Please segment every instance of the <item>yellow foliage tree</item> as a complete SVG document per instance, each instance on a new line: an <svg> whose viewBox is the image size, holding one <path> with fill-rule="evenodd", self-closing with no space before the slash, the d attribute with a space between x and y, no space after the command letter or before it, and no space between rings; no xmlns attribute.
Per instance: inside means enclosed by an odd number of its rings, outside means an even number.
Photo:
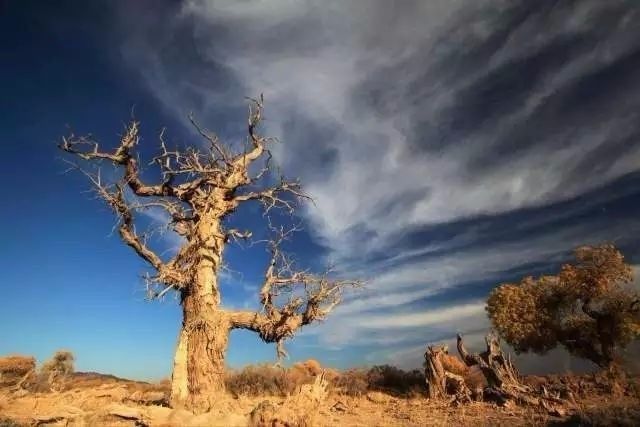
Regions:
<svg viewBox="0 0 640 427"><path fill-rule="evenodd" d="M518 284L508 283L500 285L491 292L486 309L493 325L502 338L514 347L516 352L532 352L543 354L559 345L563 346L572 354L592 361L601 367L609 367L615 359L616 349L624 347L640 335L640 295L629 286L633 279L631 267L625 262L622 253L612 245L584 246L574 250L575 261L563 265L557 276L525 277Z"/></svg>

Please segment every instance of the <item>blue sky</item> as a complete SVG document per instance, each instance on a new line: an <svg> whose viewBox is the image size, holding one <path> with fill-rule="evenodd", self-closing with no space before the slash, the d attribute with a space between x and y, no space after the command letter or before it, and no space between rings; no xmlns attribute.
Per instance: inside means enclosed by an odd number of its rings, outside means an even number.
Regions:
<svg viewBox="0 0 640 427"><path fill-rule="evenodd" d="M640 47L639 4L622 1L531 2L525 1L268 1L48 1L0 1L0 137L4 196L1 214L3 275L0 308L0 353L31 353L41 361L58 348L69 348L77 355L77 368L151 380L168 375L180 320L177 301L147 302L141 278L145 265L111 233L115 221L108 209L86 192L88 184L80 174L68 173L55 144L70 131L95 134L104 144L114 143L132 114L142 123L142 155L152 155L160 129L166 125L171 141L200 143L186 121L189 112L229 142L241 140L246 114L245 97L264 92L267 104L265 132L282 140L274 155L288 176L299 176L316 201L299 212L305 229L291 246L301 264L316 267L330 260L345 274L368 279L367 288L354 294L323 324L310 327L287 345L292 361L313 357L337 367L377 363L417 366L427 342L448 340L460 330L476 343L488 326L482 306L489 290L501 282L555 270L574 246L611 240L620 246L634 265L640 263L637 241L640 187L639 96ZM256 307L255 291L266 258L263 249L230 247L224 256L232 271L223 275L223 304L232 307ZM274 360L275 350L250 333L233 332L228 357L230 366ZM235 221L260 228L263 221L257 209L245 209ZM168 234L154 242L159 250L171 250L179 241ZM554 361L568 362L561 354Z"/></svg>

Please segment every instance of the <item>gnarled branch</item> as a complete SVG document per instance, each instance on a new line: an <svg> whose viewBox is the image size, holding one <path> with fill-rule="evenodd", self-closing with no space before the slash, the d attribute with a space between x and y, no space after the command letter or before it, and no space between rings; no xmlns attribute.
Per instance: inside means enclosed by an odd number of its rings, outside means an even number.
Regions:
<svg viewBox="0 0 640 427"><path fill-rule="evenodd" d="M281 250L281 245L291 234L299 229L295 227L288 230L282 228L278 229L272 228L276 233L276 237L270 241L268 246L271 254L271 258L265 273L265 279L260 291L260 302L263 308L260 313L242 312L230 312L232 327L251 330L257 332L264 341L277 343L277 351L279 359L284 354L283 341L292 336L300 327L323 319L340 303L343 290L347 288L360 286L362 282L355 280L338 280L329 278L330 270L321 275L315 275L305 271L295 269L294 264ZM286 302L279 304L277 300L287 296Z"/></svg>
<svg viewBox="0 0 640 427"><path fill-rule="evenodd" d="M118 232L124 243L135 251L140 257L146 261L156 270L157 275L146 275L147 284L154 283L160 283L169 288L179 288L186 285L183 275L169 263L165 263L147 244L145 236L137 233L135 228L134 213L138 206L127 201L125 194L125 184L121 182L111 185L104 184L99 171L93 174L81 169L77 165L73 167L79 169L90 180L98 196L104 200L112 209L119 219Z"/></svg>
<svg viewBox="0 0 640 427"><path fill-rule="evenodd" d="M127 130L121 138L119 145L113 153L100 151L98 143L89 136L77 137L73 134L68 137L63 138L63 142L59 146L62 150L75 155L85 160L107 160L111 162L115 165L125 167L124 180L132 191L138 196L144 197L149 196L163 196L174 195L175 191L172 186L166 182L156 185L147 185L142 182L137 162L132 152L139 140L138 131L139 122L133 121L128 126ZM81 148L86 146L86 150Z"/></svg>
<svg viewBox="0 0 640 427"><path fill-rule="evenodd" d="M286 195L292 196L296 199L304 199L311 200L311 197L304 192L299 182L295 181L287 181L281 177L281 181L276 185L270 188L238 195L233 198L234 202L238 203L256 199L264 204L266 214L273 208L284 208L288 213L293 213L295 209L295 200L286 200Z"/></svg>

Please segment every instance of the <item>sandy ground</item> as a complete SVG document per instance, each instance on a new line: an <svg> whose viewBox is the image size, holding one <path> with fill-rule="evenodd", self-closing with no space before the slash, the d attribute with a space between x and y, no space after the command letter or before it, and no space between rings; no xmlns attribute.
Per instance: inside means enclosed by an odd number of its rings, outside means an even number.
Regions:
<svg viewBox="0 0 640 427"><path fill-rule="evenodd" d="M286 405L284 397L251 397L225 398L212 413L196 416L185 411L175 411L161 405L167 394L156 387L133 382L123 383L114 381L106 384L91 384L56 393L18 393L0 392L0 426L22 425L61 426L94 426L98 425L123 426L251 426L251 414L255 407L266 400L278 411ZM601 398L580 402L574 410L562 417L552 417L540 411L517 407L500 407L484 403L474 403L453 407L442 402L435 402L422 398L398 398L379 392L371 392L365 396L355 397L331 394L307 417L300 418L302 425L327 426L448 426L453 425L474 426L579 425L640 425L640 401L630 397L614 399ZM294 425L295 421L289 424L269 424L274 425Z"/></svg>
<svg viewBox="0 0 640 427"><path fill-rule="evenodd" d="M561 417L551 417L541 412L524 408L503 408L483 403L475 403L454 407L420 398L402 399L375 392L365 397L330 396L321 404L311 422L318 426L437 426L460 425L487 426L544 425L553 424L580 425L579 420L588 425L640 425L640 403L636 399L624 398L615 401L595 400L580 405L574 413ZM277 397L241 397L222 402L219 409L209 414L195 416L185 411L175 411L159 405L145 405L140 403L141 393L125 386L111 384L88 389L74 389L59 393L39 393L20 396L0 394L0 413L6 425L11 425L7 419L19 425L81 426L104 425L141 426L244 426L250 424L250 414L257 405L266 400L277 408L285 399Z"/></svg>

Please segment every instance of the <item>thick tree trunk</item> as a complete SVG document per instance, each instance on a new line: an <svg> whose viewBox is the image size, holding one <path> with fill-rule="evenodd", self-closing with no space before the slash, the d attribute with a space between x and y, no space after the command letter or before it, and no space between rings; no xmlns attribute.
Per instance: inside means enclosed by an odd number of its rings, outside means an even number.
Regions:
<svg viewBox="0 0 640 427"><path fill-rule="evenodd" d="M219 307L220 299L217 284L217 268L220 262L222 243L216 239L209 245L203 245L198 251L199 261L192 286L182 291L181 303L183 311L183 322L174 359L174 370L172 380L171 406L175 408L186 408L198 414L209 411L225 389L225 357L231 325L229 314ZM220 234L217 223L202 224L202 238L212 235Z"/></svg>
<svg viewBox="0 0 640 427"><path fill-rule="evenodd" d="M202 311L201 301L191 301L192 296L187 296L183 303L184 318L175 355L172 382L171 407L187 408L196 413L208 412L215 402L225 390L225 357L230 329L230 325L227 313L218 309Z"/></svg>

